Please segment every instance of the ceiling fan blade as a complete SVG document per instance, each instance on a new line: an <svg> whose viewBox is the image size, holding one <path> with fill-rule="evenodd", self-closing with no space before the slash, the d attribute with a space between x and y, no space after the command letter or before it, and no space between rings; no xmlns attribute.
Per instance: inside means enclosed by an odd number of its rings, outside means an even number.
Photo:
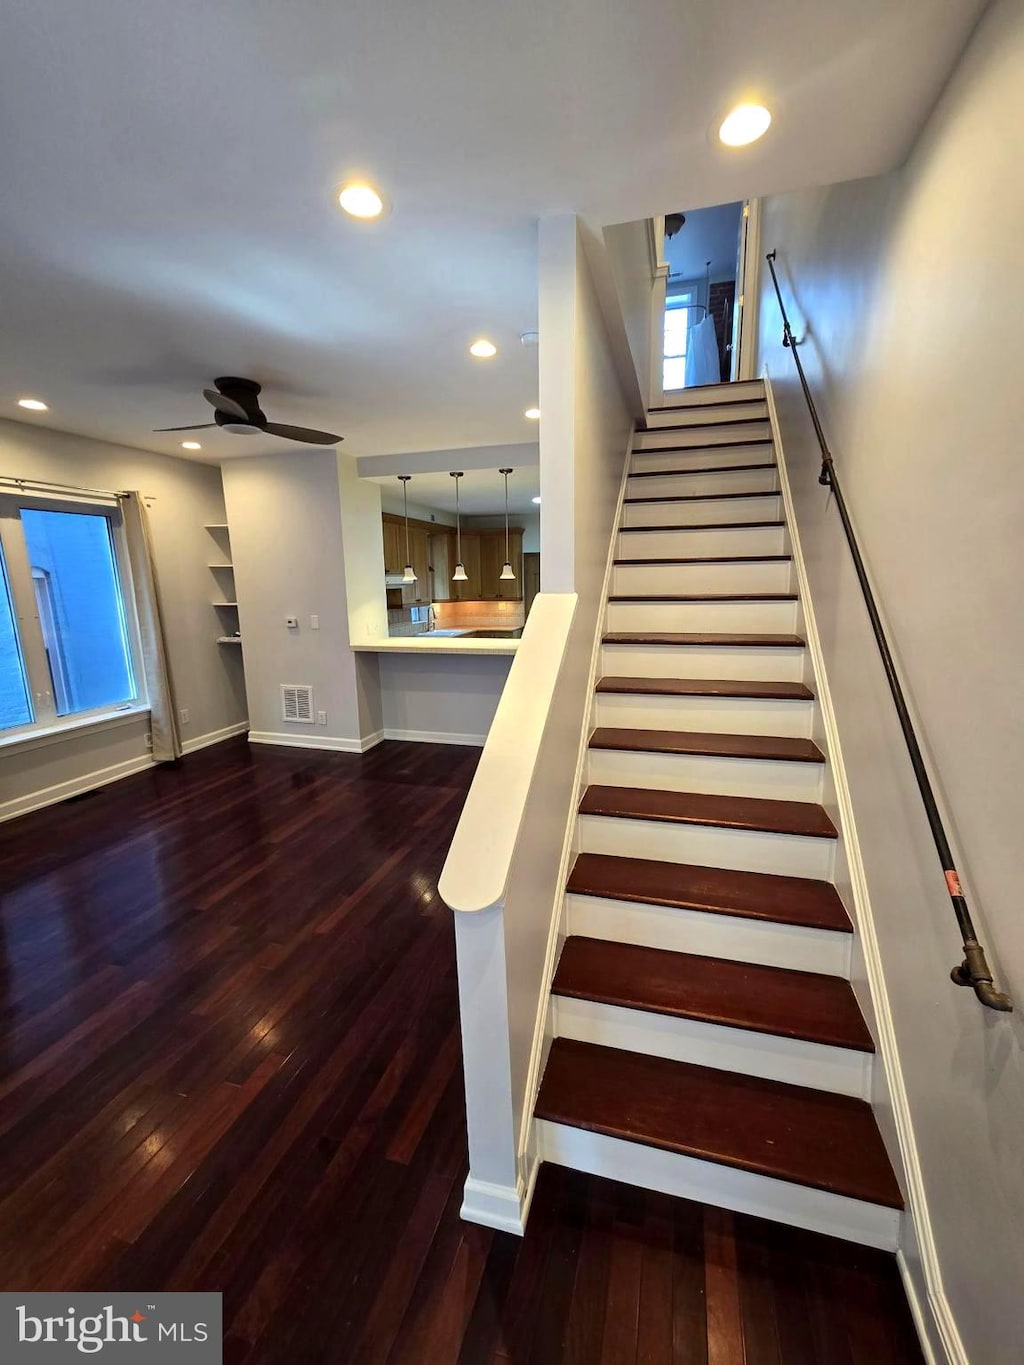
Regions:
<svg viewBox="0 0 1024 1365"><path fill-rule="evenodd" d="M154 429L155 432L169 432L198 430L211 428L217 425L216 423L206 423L202 424L195 424L168 428Z"/></svg>
<svg viewBox="0 0 1024 1365"><path fill-rule="evenodd" d="M338 435L298 426L268 422L263 429L270 434L301 442L319 445L333 445L341 442L344 438Z"/></svg>
<svg viewBox="0 0 1024 1365"><path fill-rule="evenodd" d="M246 421L250 420L249 414L240 403L215 389L205 387L202 391L203 396L213 407L227 416Z"/></svg>

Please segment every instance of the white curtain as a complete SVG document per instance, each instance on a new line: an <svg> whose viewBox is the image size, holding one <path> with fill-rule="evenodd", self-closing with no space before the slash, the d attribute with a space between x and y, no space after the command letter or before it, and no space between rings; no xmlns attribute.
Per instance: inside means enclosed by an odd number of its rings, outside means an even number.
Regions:
<svg viewBox="0 0 1024 1365"><path fill-rule="evenodd" d="M148 510L139 492L129 492L122 498L122 511L134 585L144 669L151 715L152 753L155 761L170 762L181 756L182 746L166 641Z"/></svg>
<svg viewBox="0 0 1024 1365"><path fill-rule="evenodd" d="M714 321L709 315L705 315L701 322L690 328L688 334L685 368L685 386L719 383L721 379L721 367Z"/></svg>

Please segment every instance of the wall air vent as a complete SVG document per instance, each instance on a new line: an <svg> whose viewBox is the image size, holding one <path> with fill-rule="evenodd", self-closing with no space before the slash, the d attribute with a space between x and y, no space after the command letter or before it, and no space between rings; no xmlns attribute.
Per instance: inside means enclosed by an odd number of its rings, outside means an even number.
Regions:
<svg viewBox="0 0 1024 1365"><path fill-rule="evenodd" d="M315 724L313 703L313 688L308 685L287 685L281 684L282 719L289 722L307 724Z"/></svg>

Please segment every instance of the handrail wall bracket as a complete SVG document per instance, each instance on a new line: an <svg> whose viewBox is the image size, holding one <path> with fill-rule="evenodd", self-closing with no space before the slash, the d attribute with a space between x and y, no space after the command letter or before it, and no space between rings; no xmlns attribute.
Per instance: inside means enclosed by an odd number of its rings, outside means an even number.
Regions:
<svg viewBox="0 0 1024 1365"><path fill-rule="evenodd" d="M941 818L892 654L883 627L831 454L807 380L782 296L775 265L777 253L774 248L766 256L783 323L783 346L791 350L821 453L821 468L817 482L831 489L850 551L888 683L945 879L953 910L963 941L964 960L952 969L951 978L957 985L972 987L979 1001L990 1009L1007 1013L1014 1009L1010 996L996 989L984 949L977 939L971 916Z"/></svg>

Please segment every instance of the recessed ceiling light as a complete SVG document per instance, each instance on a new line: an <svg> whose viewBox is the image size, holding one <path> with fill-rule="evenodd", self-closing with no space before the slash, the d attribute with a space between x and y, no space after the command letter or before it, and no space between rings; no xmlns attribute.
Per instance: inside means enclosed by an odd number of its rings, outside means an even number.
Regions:
<svg viewBox="0 0 1024 1365"><path fill-rule="evenodd" d="M527 419L534 420L539 420L541 415L540 409L537 407L532 407L525 410L524 415Z"/></svg>
<svg viewBox="0 0 1024 1365"><path fill-rule="evenodd" d="M744 146L756 141L766 132L772 120L770 112L763 106L751 103L746 103L738 106L729 113L719 128L719 138L727 146Z"/></svg>
<svg viewBox="0 0 1024 1365"><path fill-rule="evenodd" d="M487 339L482 338L473 342L470 346L469 350L472 355L479 358L489 358L497 354L497 349L495 345Z"/></svg>
<svg viewBox="0 0 1024 1365"><path fill-rule="evenodd" d="M532 503L539 505L541 502L541 498L539 495L532 498Z"/></svg>
<svg viewBox="0 0 1024 1365"><path fill-rule="evenodd" d="M40 400L32 398L23 398L18 400L18 405L25 409L33 411L48 411L48 405L44 402Z"/></svg>
<svg viewBox="0 0 1024 1365"><path fill-rule="evenodd" d="M196 441L188 440L181 443L183 448L189 450L197 450L201 449L201 444Z"/></svg>
<svg viewBox="0 0 1024 1365"><path fill-rule="evenodd" d="M364 183L351 183L342 187L338 195L339 205L351 216L362 219L371 219L380 216L384 207L383 198L373 187Z"/></svg>

